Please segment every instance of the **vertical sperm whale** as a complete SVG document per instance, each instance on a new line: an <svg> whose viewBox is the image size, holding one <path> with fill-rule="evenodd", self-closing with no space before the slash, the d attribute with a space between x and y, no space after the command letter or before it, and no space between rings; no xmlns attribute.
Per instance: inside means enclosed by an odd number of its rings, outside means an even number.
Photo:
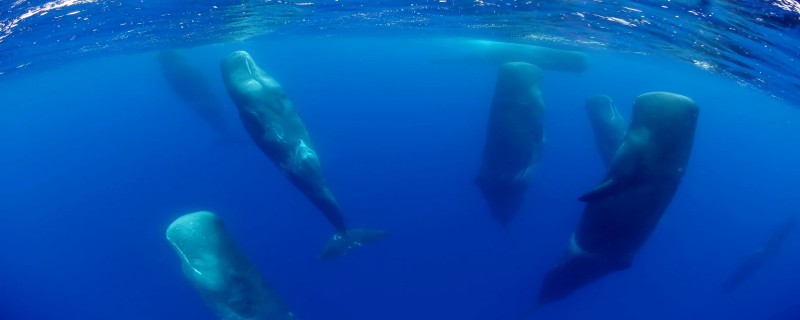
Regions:
<svg viewBox="0 0 800 320"><path fill-rule="evenodd" d="M238 109L240 117L248 134L264 154L275 163L288 180L310 200L332 224L336 232L320 254L321 260L345 255L355 248L378 241L386 236L386 231L363 229L350 229L346 224L338 204L324 177L320 161L306 129L293 104L285 94L281 85L261 69L246 51L235 51L221 61L221 70L226 89Z"/></svg>
<svg viewBox="0 0 800 320"><path fill-rule="evenodd" d="M482 159L475 181L487 202L491 213L495 219L505 226L522 205L528 181L540 156L544 137L543 128L544 107L540 92L541 72L537 66L522 62L513 62L500 65L490 112Z"/></svg>
<svg viewBox="0 0 800 320"><path fill-rule="evenodd" d="M698 115L698 109L694 101L687 97L667 92L654 92L640 95L634 103L632 119L622 144L615 155L606 175L596 188L580 197L586 204L578 225L571 238L568 248L561 261L546 274L540 290L538 305L561 299L609 273L629 268L635 254L657 226L678 188L686 169L692 148Z"/></svg>

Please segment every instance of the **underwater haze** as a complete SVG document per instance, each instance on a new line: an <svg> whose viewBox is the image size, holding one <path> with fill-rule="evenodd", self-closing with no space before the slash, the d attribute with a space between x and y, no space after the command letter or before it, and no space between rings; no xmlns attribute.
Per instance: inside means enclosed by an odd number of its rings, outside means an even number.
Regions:
<svg viewBox="0 0 800 320"><path fill-rule="evenodd" d="M607 172L585 110L586 97L607 94L629 121L635 98L645 92L666 91L691 97L700 109L691 156L682 183L656 229L637 253L629 269L610 274L553 303L542 306L524 319L800 319L800 233L789 233L776 251L732 291L723 286L740 265L769 241L785 222L797 216L800 126L798 58L800 3L793 1L417 1L221 1L210 6L201 1L18 1L0 2L0 298L0 320L69 319L219 319L181 272L181 263L164 235L169 224L182 215L201 210L214 211L224 222L234 241L297 319L516 319L535 303L544 275L561 259L584 209L578 197L593 189ZM497 63L445 63L438 58L460 48L444 44L454 39L479 38L583 52L588 56L585 72L542 69L541 94L544 107L544 144L520 209L504 229L493 217L474 179L480 164L498 72ZM314 144L327 181L351 227L387 230L387 238L335 259L321 261L317 256L335 231L319 211L252 142L224 85L219 61L236 50L246 50L266 73L279 82L296 108ZM158 61L161 50L177 49L209 84L206 100L219 107L232 135L225 138L173 90Z"/></svg>

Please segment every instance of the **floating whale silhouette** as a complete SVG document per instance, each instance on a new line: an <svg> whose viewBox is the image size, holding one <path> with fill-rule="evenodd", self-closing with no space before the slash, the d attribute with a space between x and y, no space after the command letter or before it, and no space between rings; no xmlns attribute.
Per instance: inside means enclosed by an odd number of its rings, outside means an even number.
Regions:
<svg viewBox="0 0 800 320"><path fill-rule="evenodd" d="M218 102L217 97L213 95L211 85L199 68L192 63L186 56L174 50L164 50L157 55L162 74L175 94L185 102L187 106L212 128L225 142L247 142L244 139L237 137L232 128L226 119L223 106Z"/></svg>
<svg viewBox="0 0 800 320"><path fill-rule="evenodd" d="M742 283L765 265L781 248L793 231L797 222L797 217L793 216L778 228L767 242L760 248L748 256L739 266L733 274L727 279L723 285L723 290L729 292L733 291L739 287Z"/></svg>

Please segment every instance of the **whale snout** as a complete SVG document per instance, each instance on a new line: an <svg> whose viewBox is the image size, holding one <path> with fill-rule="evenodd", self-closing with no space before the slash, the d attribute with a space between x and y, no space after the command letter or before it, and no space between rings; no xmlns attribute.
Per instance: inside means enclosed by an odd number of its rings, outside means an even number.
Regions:
<svg viewBox="0 0 800 320"><path fill-rule="evenodd" d="M690 98L682 95L668 92L651 92L643 94L636 98L634 105L634 117L637 117L639 122L645 123L652 128L669 128L671 127L682 128L689 124L693 127L699 114L699 109L695 102Z"/></svg>
<svg viewBox="0 0 800 320"><path fill-rule="evenodd" d="M247 61L251 61L253 60L251 56L248 52L241 50L237 51L235 51L231 53L227 56L227 59L229 59L233 61L243 62Z"/></svg>
<svg viewBox="0 0 800 320"><path fill-rule="evenodd" d="M231 53L223 59L222 64L223 69L228 73L245 73L251 75L256 72L257 68L256 64L252 57L248 52L244 51L236 51Z"/></svg>
<svg viewBox="0 0 800 320"><path fill-rule="evenodd" d="M613 102L611 98L605 95L595 95L591 96L585 100L585 106L588 111L593 112L601 112L605 111L610 110Z"/></svg>
<svg viewBox="0 0 800 320"><path fill-rule="evenodd" d="M219 233L224 227L219 217L213 213L208 211L199 211L182 216L171 223L166 232L166 238L170 242L181 257L186 262L190 264L194 260L205 256L210 253L212 254L219 250L221 240Z"/></svg>

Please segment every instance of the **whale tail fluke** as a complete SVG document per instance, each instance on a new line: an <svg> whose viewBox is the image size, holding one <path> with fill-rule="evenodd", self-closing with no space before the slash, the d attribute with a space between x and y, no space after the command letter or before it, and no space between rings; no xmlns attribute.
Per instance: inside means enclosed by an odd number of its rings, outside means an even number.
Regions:
<svg viewBox="0 0 800 320"><path fill-rule="evenodd" d="M326 260L346 255L347 254L354 249L359 247L377 242L385 238L388 233L383 230L361 229L351 229L344 232L336 233L328 242L319 257L322 260Z"/></svg>

